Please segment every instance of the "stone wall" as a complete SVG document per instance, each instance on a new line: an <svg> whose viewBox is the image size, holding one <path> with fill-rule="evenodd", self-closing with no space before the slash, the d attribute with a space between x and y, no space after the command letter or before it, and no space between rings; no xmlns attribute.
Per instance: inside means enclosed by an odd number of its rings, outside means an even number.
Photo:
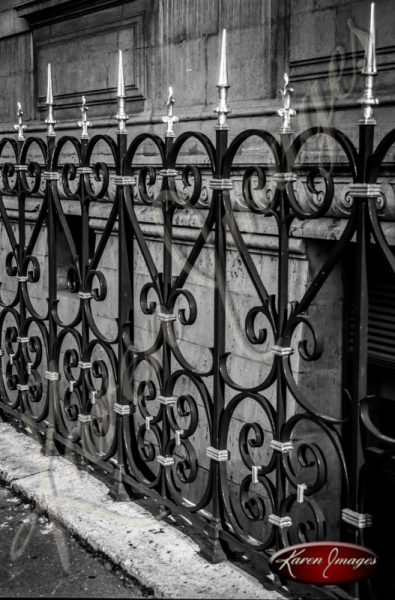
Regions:
<svg viewBox="0 0 395 600"><path fill-rule="evenodd" d="M279 103L278 94L284 70L288 70L296 93L295 103L299 115L295 121L295 129L300 130L310 123L335 124L355 135L361 84L359 75L369 17L369 1L308 0L279 0L108 0L28 0L3 0L0 10L0 98L1 102L0 127L7 131L14 120L16 100L22 101L26 119L34 129L43 130L42 122L45 117L46 65L49 60L53 66L54 90L58 128L67 129L78 121L81 96L85 95L96 127L110 128L114 122L118 48L123 50L131 130L152 127L162 132L161 122L168 85L174 86L176 110L182 122L193 128L211 129L216 97L220 32L225 27L228 31L228 54L232 129L235 133L250 126L262 126L275 132L279 125L273 117ZM392 39L395 11L391 0L382 0L376 4L378 64L377 93L381 100L379 127L386 130L394 120L394 100L391 92L394 78L394 48Z"/></svg>

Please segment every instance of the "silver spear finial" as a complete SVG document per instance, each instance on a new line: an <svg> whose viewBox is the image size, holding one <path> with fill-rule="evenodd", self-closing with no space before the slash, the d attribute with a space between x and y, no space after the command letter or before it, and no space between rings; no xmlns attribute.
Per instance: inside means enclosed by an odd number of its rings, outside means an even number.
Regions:
<svg viewBox="0 0 395 600"><path fill-rule="evenodd" d="M52 82L51 65L52 64L48 63L47 84L47 96L46 103L48 107L48 115L45 121L47 125L47 136L56 136L54 126L56 123L53 112L53 99Z"/></svg>
<svg viewBox="0 0 395 600"><path fill-rule="evenodd" d="M227 115L230 111L228 104L228 91L229 87L227 69L226 33L226 29L223 29L222 37L221 50L220 64L219 77L217 86L218 92L218 105L215 111L218 115L218 119L216 129L228 129L229 127L227 121Z"/></svg>
<svg viewBox="0 0 395 600"><path fill-rule="evenodd" d="M378 104L378 100L374 95L374 78L377 73L376 57L375 38L375 3L371 3L370 22L369 31L362 72L365 79L363 96L359 101L362 106L363 112L363 117L360 122L366 124L375 124L375 120L373 116L373 107Z"/></svg>
<svg viewBox="0 0 395 600"><path fill-rule="evenodd" d="M129 118L125 111L125 101L126 95L124 79L123 64L122 50L119 50L118 77L118 86L117 90L118 104L118 111L115 117L118 121L119 125L118 130L119 133L126 133L126 122Z"/></svg>

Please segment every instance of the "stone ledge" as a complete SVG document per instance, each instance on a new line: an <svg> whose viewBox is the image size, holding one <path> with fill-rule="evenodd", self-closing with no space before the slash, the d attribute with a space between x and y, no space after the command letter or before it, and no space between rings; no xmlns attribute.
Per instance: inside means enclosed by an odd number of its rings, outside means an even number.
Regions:
<svg viewBox="0 0 395 600"><path fill-rule="evenodd" d="M0 422L0 454L2 458L0 469L0 478L8 482L15 491L21 493L51 517L56 519L70 532L86 542L93 550L102 552L112 561L145 586L153 589L156 597L192 598L286 600L284 596L272 589L268 590L254 578L228 562L213 565L204 560L198 553L199 547L194 541L170 525L153 517L147 510L130 501L117 503L109 497L107 487L87 472L78 470L72 463L63 458L43 457L38 443L15 430L11 425Z"/></svg>

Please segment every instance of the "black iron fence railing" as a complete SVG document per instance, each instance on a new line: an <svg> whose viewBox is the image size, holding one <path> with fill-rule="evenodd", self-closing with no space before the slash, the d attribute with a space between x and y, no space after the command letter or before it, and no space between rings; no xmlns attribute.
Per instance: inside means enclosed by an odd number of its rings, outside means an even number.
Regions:
<svg viewBox="0 0 395 600"><path fill-rule="evenodd" d="M117 498L147 496L174 514L185 516L202 534L202 554L215 562L237 548L260 562L263 573L268 573L267 560L273 550L305 540L343 539L383 550L381 532L395 525L383 513L372 490L387 486L379 478L390 472L395 449L395 432L380 428L382 404L369 388L368 320L369 302L368 257L373 250L394 278L395 258L380 215L386 203L381 180L392 171L390 162L383 164L395 139L394 129L374 149L373 80L376 72L372 21L363 74L366 82L358 148L339 130L316 126L294 137L291 127L291 90L286 76L280 138L262 130L247 130L228 143L225 35L222 51L215 142L197 131L174 135L173 95L169 93L165 140L153 134L140 134L128 144L122 66L120 59L118 130L116 139L102 134L89 138L85 99L82 106L81 137L55 137L51 77L49 71L47 138L25 137L21 106L18 111L17 138L2 138L1 250L5 266L1 291L1 412L13 416L39 436L48 454L72 451L106 471L113 480L112 495ZM301 229L313 222L320 228L335 204L338 173L347 192L342 223L326 244L308 277L303 270L309 250L292 231L296 221ZM325 299L341 269L350 298L351 335L333 337L334 314L338 328L343 322L339 311L331 312ZM300 165L300 158L310 142L321 137L334 141L338 161ZM233 175L239 151L253 139L264 148L255 165L244 167L236 202ZM382 571L373 581L352 587L351 593L369 597L391 579ZM199 167L184 160L183 150L191 140L200 147L199 163L211 174L208 184ZM392 315L390 302L388 313L376 336L388 337ZM155 148L157 169L144 159L143 146ZM337 394L328 395L327 382L332 370ZM329 362L320 363L329 347Z"/></svg>

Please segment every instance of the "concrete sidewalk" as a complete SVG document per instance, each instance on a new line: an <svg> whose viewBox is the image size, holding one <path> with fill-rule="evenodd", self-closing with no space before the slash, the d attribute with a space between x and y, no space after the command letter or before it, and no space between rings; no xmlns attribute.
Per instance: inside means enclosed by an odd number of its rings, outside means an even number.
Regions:
<svg viewBox="0 0 395 600"><path fill-rule="evenodd" d="M212 565L199 556L199 546L190 538L164 521L158 521L146 510L133 502L115 502L109 497L106 485L87 472L78 470L76 466L64 458L43 457L39 444L22 433L17 432L11 425L0 422L0 479L10 484L13 490L24 495L51 518L58 520L67 530L88 544L95 551L100 551L143 585L151 589L156 597L173 598L255 599L281 600L285 597L275 591L265 589L256 579L228 562Z"/></svg>

